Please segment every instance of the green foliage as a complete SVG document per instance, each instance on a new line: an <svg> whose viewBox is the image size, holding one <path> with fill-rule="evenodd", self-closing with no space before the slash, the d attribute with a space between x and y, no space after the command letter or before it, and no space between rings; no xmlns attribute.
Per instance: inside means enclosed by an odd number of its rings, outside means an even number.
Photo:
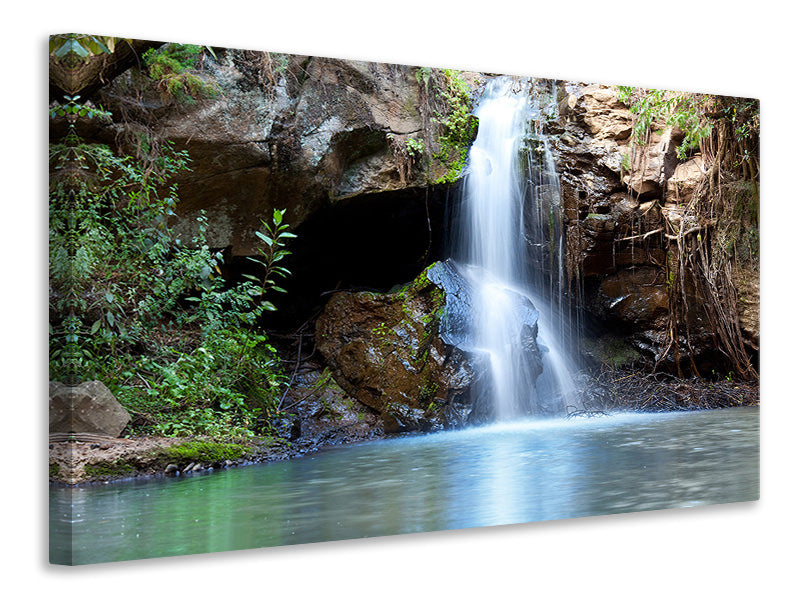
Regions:
<svg viewBox="0 0 800 600"><path fill-rule="evenodd" d="M277 285L276 281L287 277L291 274L286 267L278 264L291 253L285 248L288 241L298 236L290 232L288 224L283 222L285 210L274 209L271 221L261 220L264 231L256 231L255 235L265 244L258 249L259 257L248 257L248 259L263 269L265 275L260 279L254 275L244 275L250 282L260 301L254 311L255 317L260 316L263 311L273 311L277 308L270 302L263 299L265 295L271 292L286 293L285 289Z"/></svg>
<svg viewBox="0 0 800 600"><path fill-rule="evenodd" d="M244 438L269 431L277 412L281 388L285 382L275 350L255 327L264 311L276 309L267 296L285 291L276 282L290 274L281 263L289 253L285 246L294 236L283 221L284 211L276 210L256 236L262 243L255 261L262 272L243 281L227 282L222 277L223 254L211 250L206 240L207 223L203 213L196 220L197 232L188 242L179 238L169 225L179 199L172 177L190 167L187 153L148 138L143 158L117 154L106 145L85 143L71 127L65 138L50 146L51 185L50 190L50 378L70 383L93 378L104 381L134 416L135 430L166 435L211 435L223 439ZM82 111L74 98L51 112L53 118L72 114L76 120L106 116L101 110Z"/></svg>
<svg viewBox="0 0 800 600"><path fill-rule="evenodd" d="M415 77L418 83L423 86L427 89L428 84L430 80L432 73L432 69L428 67L418 67L415 72Z"/></svg>
<svg viewBox="0 0 800 600"><path fill-rule="evenodd" d="M59 366L83 372L95 356L116 356L122 348L143 342L142 331L176 310L180 292L195 286L202 268L216 263L202 248L192 250L181 248L171 239L167 224L177 202L176 189L167 183L173 175L187 168L188 156L165 144L160 155L146 165L128 156L117 156L105 145L83 143L72 131L61 143L51 145L50 160L54 174L51 181L50 225L51 309L54 313L57 334L59 325L68 325L75 336L67 357L72 363L64 365L63 347L57 342L51 345L51 365L56 367L54 375L69 379L69 373L59 372ZM58 315L69 317L69 323L59 322ZM90 377L96 374L90 369L85 374Z"/></svg>
<svg viewBox="0 0 800 600"><path fill-rule="evenodd" d="M410 138L406 140L406 150L409 155L413 157L418 157L423 155L425 149L425 145L423 140L413 139L415 138Z"/></svg>
<svg viewBox="0 0 800 600"><path fill-rule="evenodd" d="M84 118L93 119L95 118L107 120L111 118L111 113L97 108L90 104L78 104L79 96L65 96L66 104L58 104L52 107L49 112L50 118L65 117L69 120L74 122L77 118Z"/></svg>
<svg viewBox="0 0 800 600"><path fill-rule="evenodd" d="M166 99L174 98L181 103L190 104L195 102L197 98L208 97L214 97L217 93L216 88L203 80L200 76L192 72L196 66L204 50L202 46L169 43L157 49L147 49L142 58L151 79L155 81L159 90Z"/></svg>
<svg viewBox="0 0 800 600"><path fill-rule="evenodd" d="M441 91L445 97L448 108L444 114L437 113L437 119L443 129L443 133L439 138L440 150L434 157L448 165L448 171L435 183L452 183L458 179L466 163L469 147L473 140L477 129L477 122L471 115L471 101L469 88L457 70L443 69L446 85Z"/></svg>
<svg viewBox="0 0 800 600"><path fill-rule="evenodd" d="M636 144L643 145L653 124L664 121L666 127L677 126L686 134L677 150L678 158L685 159L690 151L699 147L700 140L707 138L711 134L712 126L704 113L703 106L708 97L703 95L661 90L651 90L620 86L617 89L617 97L624 103L630 106L632 112L637 116L633 131L633 140Z"/></svg>
<svg viewBox="0 0 800 600"><path fill-rule="evenodd" d="M267 343L266 336L234 328L212 331L205 335L200 346L190 352L173 351L158 357L143 357L121 374L122 381L131 381L138 376L149 382L147 387L123 385L116 390L120 403L149 424L142 429L163 435L187 436L206 434L221 439L240 439L268 431L270 421L279 415L277 404L281 387L285 382L275 349Z"/></svg>
<svg viewBox="0 0 800 600"><path fill-rule="evenodd" d="M424 104L432 113L433 121L438 123L439 134L434 143L433 158L445 167L445 173L434 183L453 183L459 178L465 164L469 147L473 140L477 129L477 120L471 115L472 103L469 87L459 71L450 69L435 70L425 67L418 67L415 72L415 77L422 89L425 100ZM405 144L409 155L413 157L423 154L425 147L423 142L409 139Z"/></svg>
<svg viewBox="0 0 800 600"><path fill-rule="evenodd" d="M621 166L620 164L621 176L627 173L630 173L631 169L631 163L630 154L627 152L623 152L621 155Z"/></svg>
<svg viewBox="0 0 800 600"><path fill-rule="evenodd" d="M74 67L82 62L86 62L93 56L113 53L116 45L122 39L114 37L87 35L70 33L53 35L49 37L49 54L57 63L63 63L68 67Z"/></svg>

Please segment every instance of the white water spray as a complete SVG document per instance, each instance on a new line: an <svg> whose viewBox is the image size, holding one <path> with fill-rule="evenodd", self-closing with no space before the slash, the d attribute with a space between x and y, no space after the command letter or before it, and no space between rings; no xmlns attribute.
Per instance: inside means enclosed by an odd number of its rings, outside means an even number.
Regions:
<svg viewBox="0 0 800 600"><path fill-rule="evenodd" d="M565 348L565 316L562 312L563 280L560 198L558 179L546 139L531 125L541 120L540 107L530 101L530 83L510 78L500 78L489 81L476 111L479 123L478 133L470 151L460 218L456 226L460 246L456 256L475 289L473 333L476 349L489 355L495 420L507 420L530 414L563 414L575 389L570 374L575 368ZM542 373L535 357L525 319L519 308L519 295L528 298L539 314L536 344L542 356Z"/></svg>

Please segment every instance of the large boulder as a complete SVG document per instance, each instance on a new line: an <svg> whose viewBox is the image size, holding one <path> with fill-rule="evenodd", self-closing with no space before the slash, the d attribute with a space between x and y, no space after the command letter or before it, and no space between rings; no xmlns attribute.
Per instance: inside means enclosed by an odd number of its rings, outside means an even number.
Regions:
<svg viewBox="0 0 800 600"><path fill-rule="evenodd" d="M683 131L676 127L668 127L662 131L661 129L651 132L650 137L643 149L635 148L630 162L631 166L631 172L623 177L623 181L627 184L634 193L649 197L656 195L660 196L666 186L667 181L672 177L678 164L677 148L685 135Z"/></svg>
<svg viewBox="0 0 800 600"><path fill-rule="evenodd" d="M697 156L677 165L671 177L667 180L666 187L665 201L668 205L673 204L679 205L684 204L688 204L691 200L699 186L704 180L707 173L701 157Z"/></svg>
<svg viewBox="0 0 800 600"><path fill-rule="evenodd" d="M385 294L340 292L332 297L316 324L316 346L332 370L337 381L345 391L380 414L387 432L422 430L457 427L467 423L484 422L492 419L494 409L489 400L492 390L488 355L476 348L471 333L473 286L452 261L433 264L411 283L394 293ZM538 314L527 298L515 294L517 311L523 316L526 344L531 355L533 378L541 372L541 359L536 341Z"/></svg>
<svg viewBox="0 0 800 600"><path fill-rule="evenodd" d="M118 437L131 418L126 409L120 405L108 388L100 381L88 381L71 387L51 380L49 388L49 433L88 433Z"/></svg>

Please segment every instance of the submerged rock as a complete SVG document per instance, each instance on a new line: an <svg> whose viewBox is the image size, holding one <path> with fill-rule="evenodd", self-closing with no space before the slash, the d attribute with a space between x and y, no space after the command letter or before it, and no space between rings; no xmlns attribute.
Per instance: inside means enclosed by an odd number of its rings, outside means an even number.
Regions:
<svg viewBox="0 0 800 600"><path fill-rule="evenodd" d="M471 282L451 260L433 264L412 282L396 293L385 294L341 292L333 296L317 322L316 337L317 347L329 365L339 385L351 395L380 414L386 433L458 427L468 422L481 422L492 418L494 409L488 401L491 390L488 355L477 348L470 334L473 292ZM536 341L538 313L527 298L516 293L516 306L524 317L524 341L531 357L530 367L534 379L541 371L541 359Z"/></svg>

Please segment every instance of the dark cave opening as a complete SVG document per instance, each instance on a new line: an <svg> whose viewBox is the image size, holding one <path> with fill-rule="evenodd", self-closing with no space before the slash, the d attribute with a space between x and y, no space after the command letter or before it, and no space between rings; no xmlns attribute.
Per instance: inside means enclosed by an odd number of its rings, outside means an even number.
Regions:
<svg viewBox="0 0 800 600"><path fill-rule="evenodd" d="M456 186L438 185L425 188L414 188L356 196L322 208L293 231L298 236L287 248L292 252L284 264L293 274L280 285L287 290L287 294L275 294L270 298L278 310L267 314L263 323L266 328L274 331L289 332L297 329L313 319L323 308L333 293L344 290L357 291L388 292L392 287L412 280L428 265L447 256L448 249L447 229L458 195ZM251 264L243 257L237 257L227 264L231 274L249 271Z"/></svg>

